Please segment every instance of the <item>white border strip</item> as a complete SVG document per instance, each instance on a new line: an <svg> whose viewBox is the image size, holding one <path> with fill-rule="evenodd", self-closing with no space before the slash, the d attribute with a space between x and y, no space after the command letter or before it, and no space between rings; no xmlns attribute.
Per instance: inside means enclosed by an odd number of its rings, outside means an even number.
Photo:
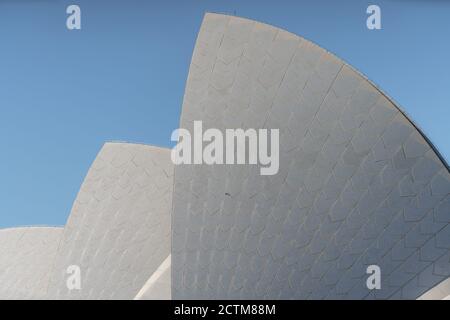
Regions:
<svg viewBox="0 0 450 320"><path fill-rule="evenodd" d="M169 255L151 276L135 297L134 300L138 300L142 298L142 297L154 284L163 274L166 271L170 269L171 265L171 256L169 253Z"/></svg>

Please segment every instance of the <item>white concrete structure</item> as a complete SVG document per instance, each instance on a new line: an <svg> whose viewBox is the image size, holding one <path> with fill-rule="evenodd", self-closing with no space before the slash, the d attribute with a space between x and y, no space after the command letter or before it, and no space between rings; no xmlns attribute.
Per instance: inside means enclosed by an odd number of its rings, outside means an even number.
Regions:
<svg viewBox="0 0 450 320"><path fill-rule="evenodd" d="M392 298L414 299L450 276L450 176L448 167L421 133L393 101L353 68L322 48L296 35L268 25L245 19L217 14L207 14L201 26L191 63L182 110L181 127L192 131L193 121L202 120L204 128L280 129L280 172L273 176L260 176L258 166L194 165L176 166L175 173L172 249L172 294L175 299L382 299ZM368 291L366 268L374 263L381 268L381 290Z"/></svg>

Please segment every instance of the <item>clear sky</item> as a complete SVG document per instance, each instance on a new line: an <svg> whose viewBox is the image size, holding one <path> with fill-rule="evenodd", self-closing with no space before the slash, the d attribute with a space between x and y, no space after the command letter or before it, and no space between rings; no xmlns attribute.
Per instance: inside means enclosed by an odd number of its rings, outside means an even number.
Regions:
<svg viewBox="0 0 450 320"><path fill-rule="evenodd" d="M195 39L205 11L233 14L268 23L295 33L315 42L356 67L397 102L423 130L448 161L450 157L450 53L450 1L442 0L311 1L291 0L193 0L135 1L89 0L69 1L47 0L0 0L0 228L22 225L64 225L68 216L74 199L91 163L105 141L116 140L171 146L170 134L178 125L185 82ZM78 3L82 12L82 30L70 31L66 28L66 6ZM366 9L369 4L379 4L382 15L382 30L371 31L366 28Z"/></svg>

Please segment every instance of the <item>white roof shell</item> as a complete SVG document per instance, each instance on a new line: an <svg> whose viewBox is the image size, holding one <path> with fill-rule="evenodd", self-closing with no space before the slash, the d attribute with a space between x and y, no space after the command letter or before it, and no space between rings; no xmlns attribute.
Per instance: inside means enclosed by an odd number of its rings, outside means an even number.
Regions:
<svg viewBox="0 0 450 320"><path fill-rule="evenodd" d="M173 171L169 150L152 146L123 143L106 143L91 167L76 199L70 216L65 228L53 270L49 288L49 297L61 299L133 299L153 272L157 269L170 253L170 214L172 199ZM69 290L66 285L67 269L71 264L81 267L81 290Z"/></svg>
<svg viewBox="0 0 450 320"><path fill-rule="evenodd" d="M392 101L363 76L337 57L311 42L289 32L251 20L217 14L206 14L198 36L191 63L184 99L180 127L192 131L193 121L202 120L204 132L207 128L280 129L280 172L273 176L260 176L258 166L232 165L183 165L175 167L174 204L172 234L172 294L174 299L380 299L391 298L414 299L450 275L450 170L418 129ZM366 285L366 267L372 264L380 265L382 275L382 289L369 291Z"/></svg>
<svg viewBox="0 0 450 320"><path fill-rule="evenodd" d="M47 297L47 290L48 282L53 263L62 234L64 228L54 227L21 227L17 228L5 229L0 230L0 299L43 299Z"/></svg>

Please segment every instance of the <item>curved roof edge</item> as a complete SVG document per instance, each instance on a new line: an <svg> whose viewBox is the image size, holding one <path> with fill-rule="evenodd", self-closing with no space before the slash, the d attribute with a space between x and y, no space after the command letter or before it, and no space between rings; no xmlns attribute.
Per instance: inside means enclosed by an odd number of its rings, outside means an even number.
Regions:
<svg viewBox="0 0 450 320"><path fill-rule="evenodd" d="M138 146L143 146L162 150L169 151L171 150L171 148L154 145L150 144L135 142L131 142L115 140L106 140L102 145L99 150L96 154L87 171L82 180L74 199L73 199L71 208L66 220L66 222L63 228L66 226L70 218L71 212L77 198L78 198L79 192L85 180L89 173L90 168L91 169L92 165L102 152L105 146L110 145L117 145Z"/></svg>
<svg viewBox="0 0 450 320"><path fill-rule="evenodd" d="M27 225L23 226L18 226L12 227L0 228L0 232L3 231L13 230L30 229L64 229L64 226L60 226L42 225Z"/></svg>
<svg viewBox="0 0 450 320"><path fill-rule="evenodd" d="M382 89L378 85L368 78L368 76L363 73L344 59L334 53L323 46L301 35L292 32L285 29L274 24L267 23L260 20L256 20L245 16L238 16L217 12L205 12L203 19L208 15L218 15L244 19L257 22L263 24L267 26L274 27L288 33L305 40L315 45L324 50L329 54L343 62L344 64L367 81L371 85L382 95L393 104L393 105L419 133L424 139L435 153L440 160L446 168L450 174L450 167L444 156L441 154L433 142L427 136L424 131L394 99ZM180 125L181 123L181 116L180 118Z"/></svg>

